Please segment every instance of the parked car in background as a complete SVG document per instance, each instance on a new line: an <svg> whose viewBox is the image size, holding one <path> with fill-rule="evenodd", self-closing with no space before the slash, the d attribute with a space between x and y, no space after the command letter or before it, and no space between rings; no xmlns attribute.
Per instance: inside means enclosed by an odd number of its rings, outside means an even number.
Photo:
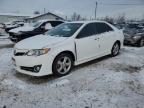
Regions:
<svg viewBox="0 0 144 108"><path fill-rule="evenodd" d="M6 28L20 23L24 23L24 21L14 20L16 21L12 21L6 22L4 23L5 27Z"/></svg>
<svg viewBox="0 0 144 108"><path fill-rule="evenodd" d="M123 32L112 25L106 22L100 21L79 21L77 22L70 22L64 23L54 28L46 33L46 35L41 35L29 38L19 42L15 45L14 50L14 54L12 58L13 62L15 68L18 72L34 76L42 76L54 73L53 74L58 76L62 76L66 75L70 72L74 65L78 65L103 56L111 54L113 56L119 55L118 54L120 50L123 45L124 35L123 37Z"/></svg>
<svg viewBox="0 0 144 108"><path fill-rule="evenodd" d="M144 32L142 33L133 33L135 34L124 33L125 38L124 39L124 44L134 45L138 45L136 46L140 47L144 46Z"/></svg>
<svg viewBox="0 0 144 108"><path fill-rule="evenodd" d="M119 29L124 29L127 24L123 23L118 24L120 23L116 24L113 25Z"/></svg>
<svg viewBox="0 0 144 108"><path fill-rule="evenodd" d="M28 25L14 29L10 30L9 32L10 40L13 42L18 42L24 39L37 35L42 34L51 29L54 27L58 26L59 24L64 23L64 21L52 20L43 20L39 21L35 23L31 24L33 25Z"/></svg>
<svg viewBox="0 0 144 108"><path fill-rule="evenodd" d="M0 29L4 29L5 25L4 23L0 23Z"/></svg>
<svg viewBox="0 0 144 108"><path fill-rule="evenodd" d="M9 33L10 30L20 27L24 26L24 22L17 22L19 23L14 23L8 26L5 26L5 32L8 33Z"/></svg>
<svg viewBox="0 0 144 108"><path fill-rule="evenodd" d="M4 27L5 27L4 23L0 23L0 36L4 36L5 34L5 32Z"/></svg>
<svg viewBox="0 0 144 108"><path fill-rule="evenodd" d="M125 28L124 31L124 36L125 36L124 40L124 44L135 45L139 46L140 47L144 46L144 28L140 27L142 26L138 26L134 25L136 26L132 26L132 28Z"/></svg>

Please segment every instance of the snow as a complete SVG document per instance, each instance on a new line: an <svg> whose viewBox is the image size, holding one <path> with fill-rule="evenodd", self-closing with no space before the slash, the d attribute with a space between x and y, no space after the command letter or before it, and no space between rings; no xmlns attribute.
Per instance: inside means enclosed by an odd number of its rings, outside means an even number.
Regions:
<svg viewBox="0 0 144 108"><path fill-rule="evenodd" d="M119 55L113 58L109 56L103 57L99 59L81 65L76 67L72 71L69 75L59 78L52 76L53 75L42 77L34 77L25 75L18 73L14 70L11 62L11 58L13 50L13 48L6 48L0 49L0 104L0 108L4 106L8 107L17 108L59 108L144 108L144 48L130 47L124 47Z"/></svg>
<svg viewBox="0 0 144 108"><path fill-rule="evenodd" d="M58 45L56 44L64 41L68 38L66 37L60 37L60 38L55 36L43 35L36 35L38 36L34 36L21 41L16 44L15 47L17 49L37 49L46 48L50 48L55 45Z"/></svg>
<svg viewBox="0 0 144 108"><path fill-rule="evenodd" d="M10 31L10 32L17 33L21 31L31 31L35 28L29 25L24 25L26 26L16 28L11 30Z"/></svg>

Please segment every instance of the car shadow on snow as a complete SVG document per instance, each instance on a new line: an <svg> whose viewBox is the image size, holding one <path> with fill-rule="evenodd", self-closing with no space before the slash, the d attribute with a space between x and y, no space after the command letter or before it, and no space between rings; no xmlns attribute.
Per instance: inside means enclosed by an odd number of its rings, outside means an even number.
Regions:
<svg viewBox="0 0 144 108"><path fill-rule="evenodd" d="M49 82L51 82L57 78L57 77L54 76L54 75L40 76L42 77L31 76L23 74L16 72L15 72L14 76L20 80L30 84L37 84L35 85L43 84Z"/></svg>
<svg viewBox="0 0 144 108"><path fill-rule="evenodd" d="M89 61L85 63L81 64L77 66L75 66L74 70L76 70L89 66L100 62L103 61L110 59L111 59L111 55L108 55L106 56L92 60L93 61Z"/></svg>
<svg viewBox="0 0 144 108"><path fill-rule="evenodd" d="M137 73L138 73L142 70L143 66L139 67L140 66L135 66L123 64L116 64L112 66L111 70L114 70L116 72L125 72L130 74Z"/></svg>

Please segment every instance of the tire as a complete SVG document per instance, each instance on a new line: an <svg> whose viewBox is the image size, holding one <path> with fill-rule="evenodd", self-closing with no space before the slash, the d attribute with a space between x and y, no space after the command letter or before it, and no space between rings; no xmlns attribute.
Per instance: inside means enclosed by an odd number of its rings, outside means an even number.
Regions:
<svg viewBox="0 0 144 108"><path fill-rule="evenodd" d="M111 56L113 57L118 55L120 50L120 44L121 43L118 42L114 43L114 44L111 51Z"/></svg>
<svg viewBox="0 0 144 108"><path fill-rule="evenodd" d="M144 39L142 38L138 43L138 47L143 47L144 45Z"/></svg>
<svg viewBox="0 0 144 108"><path fill-rule="evenodd" d="M64 76L70 73L72 68L73 68L73 66L74 60L73 60L71 55L66 53L61 53L63 54L58 55L55 59L52 66L52 70L54 75L60 77Z"/></svg>

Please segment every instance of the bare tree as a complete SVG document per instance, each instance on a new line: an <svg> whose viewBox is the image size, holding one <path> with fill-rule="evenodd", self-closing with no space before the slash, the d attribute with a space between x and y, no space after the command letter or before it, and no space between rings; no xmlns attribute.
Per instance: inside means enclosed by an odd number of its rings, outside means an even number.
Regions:
<svg viewBox="0 0 144 108"><path fill-rule="evenodd" d="M41 13L39 11L36 11L32 12L36 15Z"/></svg>
<svg viewBox="0 0 144 108"><path fill-rule="evenodd" d="M72 22L73 21L86 20L86 18L81 16L82 15L75 13L77 12L74 12L71 17Z"/></svg>
<svg viewBox="0 0 144 108"><path fill-rule="evenodd" d="M125 23L126 19L125 17L125 13L124 13L120 15L119 15L116 22L120 24L123 23Z"/></svg>
<svg viewBox="0 0 144 108"><path fill-rule="evenodd" d="M112 24L114 24L115 20L115 19L109 16L105 16L107 17L104 17L100 19L97 20L102 20L108 22Z"/></svg>
<svg viewBox="0 0 144 108"><path fill-rule="evenodd" d="M78 20L77 19L77 13L75 11L71 17L71 20L74 21Z"/></svg>

